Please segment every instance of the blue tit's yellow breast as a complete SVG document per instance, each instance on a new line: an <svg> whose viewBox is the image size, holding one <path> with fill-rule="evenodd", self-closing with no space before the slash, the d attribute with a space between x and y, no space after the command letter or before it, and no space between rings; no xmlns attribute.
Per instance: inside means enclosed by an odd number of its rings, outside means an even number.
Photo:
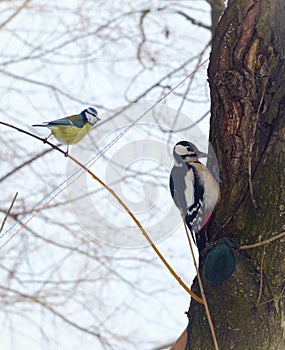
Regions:
<svg viewBox="0 0 285 350"><path fill-rule="evenodd" d="M75 144L79 142L87 133L93 127L88 123L86 123L82 128L74 127L76 126L66 125L61 125L53 126L49 127L52 132L53 136L59 141L64 144Z"/></svg>

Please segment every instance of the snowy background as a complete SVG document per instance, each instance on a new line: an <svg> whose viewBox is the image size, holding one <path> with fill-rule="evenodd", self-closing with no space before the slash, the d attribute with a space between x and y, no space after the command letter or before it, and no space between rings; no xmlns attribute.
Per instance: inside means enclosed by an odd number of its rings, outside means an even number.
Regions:
<svg viewBox="0 0 285 350"><path fill-rule="evenodd" d="M48 130L31 128L33 124L78 113L88 106L95 106L102 120L81 143L73 147L71 153L83 162L92 164L90 169L119 194L134 212L179 276L190 286L195 273L183 227L168 190L168 178L172 163L172 148L177 141L184 139L193 140L206 152L209 127L209 110L210 106L207 76L208 61L200 66L209 56L211 9L206 1L134 1L128 0L110 1L90 0L66 1L15 0L0 2L0 85L1 93L0 120L13 124L43 137L48 135ZM0 220L1 224L16 192L18 196L0 236L0 304L1 349L65 349L155 349L175 341L186 326L190 298L165 268L126 214L108 193L60 154L34 139L1 125L0 180L1 189ZM113 145L113 141L131 125L130 129ZM171 90L188 75L189 76L179 87Z"/></svg>

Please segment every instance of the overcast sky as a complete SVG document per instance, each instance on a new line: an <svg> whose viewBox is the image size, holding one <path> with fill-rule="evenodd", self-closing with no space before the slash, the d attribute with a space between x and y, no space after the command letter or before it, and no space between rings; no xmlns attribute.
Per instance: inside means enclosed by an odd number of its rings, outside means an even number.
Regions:
<svg viewBox="0 0 285 350"><path fill-rule="evenodd" d="M1 54L0 65L1 113L0 120L8 122L41 136L48 136L48 130L35 129L30 125L78 113L90 104L98 110L102 120L83 141L72 149L72 154L86 164L92 164L91 169L114 189L132 209L179 275L190 285L195 274L179 215L172 201L168 188L168 176L173 163L172 146L181 139L193 140L206 152L209 126L209 96L206 72L208 61L174 91L170 90L209 57L209 49L205 49L210 39L210 30L191 24L190 17L208 27L210 23L210 11L205 1L71 1L30 1L1 1L0 44ZM0 171L2 200L0 207L0 224L15 193L19 193L12 211L15 215L8 219L1 234L0 246L10 240L0 251L1 276L0 287L2 297L1 314L1 349L77 349L149 349L175 340L187 325L186 314L190 298L168 272L123 210L110 195L86 175L79 176L78 169L62 156L54 151L41 155L48 147L27 136L1 126L1 166ZM157 105L156 101L170 94ZM38 160L29 161L38 154ZM19 171L15 169L26 162ZM193 127L198 119L203 120Z"/></svg>

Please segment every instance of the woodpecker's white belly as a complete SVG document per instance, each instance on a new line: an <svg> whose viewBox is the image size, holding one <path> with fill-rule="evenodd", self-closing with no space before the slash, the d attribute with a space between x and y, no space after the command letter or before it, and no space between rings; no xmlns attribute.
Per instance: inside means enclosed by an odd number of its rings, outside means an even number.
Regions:
<svg viewBox="0 0 285 350"><path fill-rule="evenodd" d="M203 202L206 210L213 210L219 198L219 187L217 182L210 172L209 171L203 164L199 163L192 163L192 166L196 168L199 174L199 179L201 183L204 188L204 191Z"/></svg>
<svg viewBox="0 0 285 350"><path fill-rule="evenodd" d="M191 169L186 173L185 180L185 185L186 185L184 193L186 203L187 207L188 208L192 206L194 202L194 192L193 190L189 191L189 189L194 189L194 177L193 170Z"/></svg>

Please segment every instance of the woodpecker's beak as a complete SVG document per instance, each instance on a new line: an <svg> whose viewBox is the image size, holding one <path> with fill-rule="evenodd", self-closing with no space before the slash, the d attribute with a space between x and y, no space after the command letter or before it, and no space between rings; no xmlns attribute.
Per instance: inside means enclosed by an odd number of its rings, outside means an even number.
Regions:
<svg viewBox="0 0 285 350"><path fill-rule="evenodd" d="M198 151L197 154L199 158L206 157L208 157L208 154L200 151Z"/></svg>

